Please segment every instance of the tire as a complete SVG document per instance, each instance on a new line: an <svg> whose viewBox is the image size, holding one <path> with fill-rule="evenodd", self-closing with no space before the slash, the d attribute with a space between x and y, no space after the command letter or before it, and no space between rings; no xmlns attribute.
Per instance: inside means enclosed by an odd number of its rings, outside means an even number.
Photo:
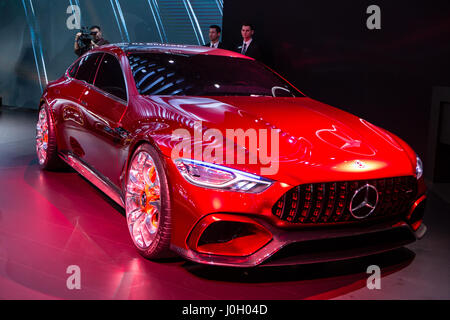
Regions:
<svg viewBox="0 0 450 320"><path fill-rule="evenodd" d="M172 225L171 218L170 195L165 167L158 152L153 147L148 144L143 144L137 148L132 157L128 168L127 175L125 195L125 206L128 229L133 242L140 254L146 258L154 260L172 257L173 253L170 250L171 234Z"/></svg>
<svg viewBox="0 0 450 320"><path fill-rule="evenodd" d="M64 162L59 158L58 153L55 129L54 124L51 117L45 104L43 104L39 110L38 119L36 127L36 150L39 164L42 169L53 171L59 170L65 167Z"/></svg>

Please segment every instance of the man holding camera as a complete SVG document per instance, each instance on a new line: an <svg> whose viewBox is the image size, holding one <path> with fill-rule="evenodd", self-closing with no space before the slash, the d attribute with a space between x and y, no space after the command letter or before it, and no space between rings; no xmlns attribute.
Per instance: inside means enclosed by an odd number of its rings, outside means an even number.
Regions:
<svg viewBox="0 0 450 320"><path fill-rule="evenodd" d="M103 38L102 32L100 26L91 26L89 35L83 35L83 32L79 32L76 34L74 46L74 52L79 56L83 55L83 54L92 49L104 45L109 44L109 42ZM85 38L81 41L79 40Z"/></svg>

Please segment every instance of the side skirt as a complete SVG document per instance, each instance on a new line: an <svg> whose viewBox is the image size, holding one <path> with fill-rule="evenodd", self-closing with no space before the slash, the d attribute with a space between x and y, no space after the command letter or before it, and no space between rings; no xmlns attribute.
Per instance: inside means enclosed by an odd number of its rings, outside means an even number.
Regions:
<svg viewBox="0 0 450 320"><path fill-rule="evenodd" d="M71 154L65 154L60 152L59 154L60 158L64 161L81 175L94 185L109 197L122 207L125 208L125 205L120 192L117 187L113 185L105 178L101 177L101 175L95 172L90 168L82 161L75 156Z"/></svg>

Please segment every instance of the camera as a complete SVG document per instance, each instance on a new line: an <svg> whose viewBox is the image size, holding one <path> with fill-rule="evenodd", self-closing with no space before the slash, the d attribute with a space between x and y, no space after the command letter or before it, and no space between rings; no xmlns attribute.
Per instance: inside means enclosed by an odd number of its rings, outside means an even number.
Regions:
<svg viewBox="0 0 450 320"><path fill-rule="evenodd" d="M81 32L81 34L77 41L78 41L78 45L81 51L84 52L89 50L91 45L91 41L95 40L94 39L94 38L90 31L89 27L82 27L79 32Z"/></svg>

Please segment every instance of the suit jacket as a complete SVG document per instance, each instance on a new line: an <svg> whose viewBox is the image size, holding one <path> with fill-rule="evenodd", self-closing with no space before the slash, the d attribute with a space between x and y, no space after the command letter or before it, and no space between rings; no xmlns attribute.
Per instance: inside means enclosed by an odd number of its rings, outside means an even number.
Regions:
<svg viewBox="0 0 450 320"><path fill-rule="evenodd" d="M221 42L219 42L218 47L218 48L223 49L224 49L223 43ZM206 47L210 47L210 42L209 42L204 45Z"/></svg>
<svg viewBox="0 0 450 320"><path fill-rule="evenodd" d="M246 51L245 55L253 58L256 60L261 60L262 56L261 51L258 45L255 41L254 38L246 50ZM237 53L241 53L243 44L240 44L236 49Z"/></svg>

